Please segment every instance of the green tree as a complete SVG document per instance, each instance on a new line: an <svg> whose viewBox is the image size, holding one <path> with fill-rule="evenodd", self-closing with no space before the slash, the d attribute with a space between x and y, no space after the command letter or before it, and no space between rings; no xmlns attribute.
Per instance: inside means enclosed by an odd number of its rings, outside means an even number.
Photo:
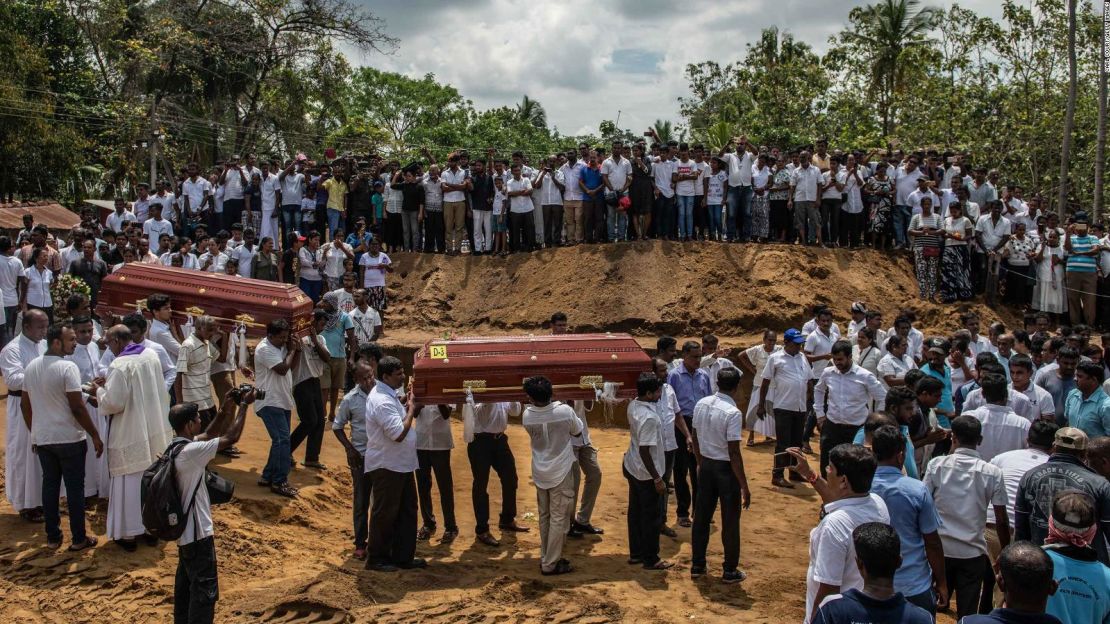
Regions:
<svg viewBox="0 0 1110 624"><path fill-rule="evenodd" d="M852 55L855 62L869 68L869 95L876 101L884 137L892 134L898 111L898 97L905 93L912 72L916 71L915 53L934 44L926 35L936 24L937 11L930 7L921 7L919 0L883 0L873 5L852 9L848 16L849 26L835 40L848 49L843 52Z"/></svg>
<svg viewBox="0 0 1110 624"><path fill-rule="evenodd" d="M531 99L528 95L524 95L521 102L516 107L516 112L519 118L537 128L547 128L546 111L538 101Z"/></svg>

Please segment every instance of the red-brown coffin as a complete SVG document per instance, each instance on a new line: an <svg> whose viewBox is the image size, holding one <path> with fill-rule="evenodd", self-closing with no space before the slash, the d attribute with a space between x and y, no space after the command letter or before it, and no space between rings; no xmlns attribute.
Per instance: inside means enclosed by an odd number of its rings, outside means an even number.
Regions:
<svg viewBox="0 0 1110 624"><path fill-rule="evenodd" d="M414 396L422 403L461 403L470 388L476 402L509 401L527 401L522 388L523 379L535 375L544 375L552 381L556 400L595 399L595 387L610 382L617 383L617 397L633 399L636 395L636 381L641 373L651 371L650 358L629 334L570 334L557 336L483 337L465 337L430 341L414 356Z"/></svg>
<svg viewBox="0 0 1110 624"><path fill-rule="evenodd" d="M264 337L266 324L277 318L286 319L296 334L303 335L310 331L313 302L300 289L287 284L153 264L129 263L103 280L97 306L97 314L106 322L109 315L122 316L139 310L146 313L146 299L153 293L169 294L175 319L184 322L187 316L210 315L225 329L242 322L246 326L248 336Z"/></svg>

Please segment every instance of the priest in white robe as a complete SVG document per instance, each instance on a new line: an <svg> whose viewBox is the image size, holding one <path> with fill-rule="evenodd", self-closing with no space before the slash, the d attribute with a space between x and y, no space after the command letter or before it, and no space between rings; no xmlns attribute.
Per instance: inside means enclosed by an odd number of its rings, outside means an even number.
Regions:
<svg viewBox="0 0 1110 624"><path fill-rule="evenodd" d="M147 349L152 350L158 357L160 364L165 386L167 392L172 392L177 373L176 368L176 360L172 359L162 345L147 338L149 324L142 313L132 313L122 318L122 323L132 331L132 337L135 342L140 343ZM116 356L110 349L105 349L101 357L100 364L101 370L107 370Z"/></svg>
<svg viewBox="0 0 1110 624"><path fill-rule="evenodd" d="M82 386L86 387L95 379L104 377L99 363L101 358L100 350L96 342L96 331L94 321L86 316L77 316L72 321L76 336L76 344L74 353L64 358L76 364L79 370ZM107 499L110 490L107 453L103 453L98 458L91 444L86 456L85 496ZM84 392L84 396L87 410L102 440L108 440L108 427L107 418L98 411L95 394Z"/></svg>
<svg viewBox="0 0 1110 624"><path fill-rule="evenodd" d="M31 309L24 313L21 333L0 351L0 369L7 387L5 455L5 490L7 498L23 519L33 522L42 522L42 467L32 448L31 434L22 417L21 400L26 367L46 351L45 335L49 322L45 313L40 310Z"/></svg>
<svg viewBox="0 0 1110 624"><path fill-rule="evenodd" d="M137 548L136 538L146 534L141 515L141 475L169 445L173 434L168 423L169 396L166 391L159 358L153 350L143 346L141 333L138 342L132 341L133 331L124 325L117 325L107 330L106 344L115 357L106 373L103 386L95 382L99 412L109 415L109 432L107 447L110 488L106 532L109 538L129 552Z"/></svg>

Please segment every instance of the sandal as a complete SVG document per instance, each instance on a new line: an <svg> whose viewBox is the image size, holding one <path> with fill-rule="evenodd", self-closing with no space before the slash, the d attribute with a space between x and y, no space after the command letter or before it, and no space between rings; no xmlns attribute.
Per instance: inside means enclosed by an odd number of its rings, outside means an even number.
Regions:
<svg viewBox="0 0 1110 624"><path fill-rule="evenodd" d="M270 486L271 492L289 498L294 498L298 496L298 491L287 483L281 484L274 484Z"/></svg>
<svg viewBox="0 0 1110 624"><path fill-rule="evenodd" d="M686 527L687 528L692 527L692 521L688 518L684 517L678 519L677 524L682 527Z"/></svg>
<svg viewBox="0 0 1110 624"><path fill-rule="evenodd" d="M417 541L424 541L429 540L431 536L435 533L435 528L426 526L422 526L418 531L416 537Z"/></svg>
<svg viewBox="0 0 1110 624"><path fill-rule="evenodd" d="M651 565L645 565L643 569L652 570L666 570L674 567L674 563L669 561L659 560L655 564Z"/></svg>
<svg viewBox="0 0 1110 624"><path fill-rule="evenodd" d="M452 542L457 538L458 534L458 530L447 530L444 534L440 541L440 544L448 544Z"/></svg>
<svg viewBox="0 0 1110 624"><path fill-rule="evenodd" d="M365 560L367 555L367 552L365 548L356 548L353 554L353 558L360 561Z"/></svg>
<svg viewBox="0 0 1110 624"><path fill-rule="evenodd" d="M97 538L91 536L86 538L86 539L83 543L71 545L68 549L68 551L73 552L78 552L87 549L95 547L97 543Z"/></svg>

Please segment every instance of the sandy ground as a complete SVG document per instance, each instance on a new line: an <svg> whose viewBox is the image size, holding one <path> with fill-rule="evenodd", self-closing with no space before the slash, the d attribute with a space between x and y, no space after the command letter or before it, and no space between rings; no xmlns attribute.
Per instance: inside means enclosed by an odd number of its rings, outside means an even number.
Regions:
<svg viewBox="0 0 1110 624"><path fill-rule="evenodd" d="M679 539L662 538L662 555L679 565L665 574L627 565L626 511L627 487L620 468L628 431L592 420L592 436L605 474L593 522L607 531L603 537L569 541L565 554L576 566L574 574L543 578L538 571L538 532L503 536L502 548L492 549L474 541L469 468L458 422L452 459L460 537L453 544L421 543L417 553L430 561L429 569L388 575L369 573L351 558L350 478L339 443L327 432L322 457L329 471L296 470L290 479L302 492L298 500L281 499L254 485L270 446L262 423L252 415L240 445L246 453L235 461L220 457L213 467L237 483L236 499L214 510L221 593L216 620L223 622L678 622L800 622L803 616L809 529L818 521L819 502L812 490L775 491L770 487L771 445L743 449L754 503L743 515L741 566L750 576L741 586L720 583L720 538L715 530L709 545L710 576L694 582L689 578L690 530L678 528ZM760 328L798 326L808 318L803 307L819 302L832 305L842 326L851 300L863 300L884 309L891 324L897 308L907 303L919 313L923 330L953 330L960 308L918 303L909 263L869 251L823 251L787 246L690 246L655 242L601 247L585 246L505 259L397 255L385 345L411 347L444 333L495 334L538 332L553 310L566 311L576 331L629 331L650 348L661 333L690 338L712 330L729 346L746 347L757 342ZM128 554L110 543L80 554L47 551L42 526L23 523L4 499L0 504L0 612L1 622L169 622L178 549L170 543ZM516 423L509 430L520 479L519 522L536 528L536 500L529 476L528 437ZM106 507L101 504L87 513L92 532L103 537ZM499 512L500 486L494 477L489 488L493 514ZM997 319L997 313L977 305L985 321ZM673 495L668 523L675 521Z"/></svg>
<svg viewBox="0 0 1110 624"><path fill-rule="evenodd" d="M496 550L474 541L469 469L458 423L452 459L460 537L451 545L421 542L417 553L430 561L429 569L385 575L368 572L351 557L350 480L338 442L327 433L323 456L328 472L297 469L290 480L302 491L298 500L281 499L254 485L269 447L262 423L250 415L239 459L219 458L212 467L238 484L234 502L214 509L221 592L216 621L227 622L621 622L799 622L803 614L809 529L818 521L818 498L809 488L785 492L769 487L772 446L764 444L743 451L753 495L752 508L743 513L741 566L750 576L741 586L720 583L721 547L715 526L709 549L710 576L694 582L688 576L691 553L689 529L678 528L679 539L661 538L662 555L679 565L665 574L627 565L626 509L627 491L619 466L628 441L625 429L593 427L592 434L605 473L594 520L607 534L569 541L565 554L578 569L562 578L539 575L535 493L529 478L528 437L516 423L509 432L520 478L518 497L521 523L534 529L531 533L503 536L502 548ZM23 523L4 500L0 512L0 622L166 622L170 616L177 549L171 544L141 548L133 555L103 541L94 551L76 554L46 550L42 526ZM92 532L104 536L105 506L87 512ZM499 511L500 491L495 477L490 486L492 512ZM674 523L673 497L668 523Z"/></svg>

